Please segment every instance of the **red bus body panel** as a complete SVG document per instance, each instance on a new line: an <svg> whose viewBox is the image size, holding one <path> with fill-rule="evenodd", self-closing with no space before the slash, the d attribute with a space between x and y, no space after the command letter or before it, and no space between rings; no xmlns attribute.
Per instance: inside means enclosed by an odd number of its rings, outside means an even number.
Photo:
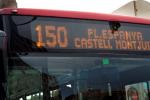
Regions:
<svg viewBox="0 0 150 100"><path fill-rule="evenodd" d="M126 22L133 23L146 24L150 24L150 19L139 18L137 17L122 16L118 15L106 14L97 13L87 12L71 11L56 10L52 10L36 9L31 9L21 8L13 9L7 8L9 9L2 9L0 10L0 14L9 14L24 15L39 16L55 17L71 18L82 19L100 20L111 21Z"/></svg>

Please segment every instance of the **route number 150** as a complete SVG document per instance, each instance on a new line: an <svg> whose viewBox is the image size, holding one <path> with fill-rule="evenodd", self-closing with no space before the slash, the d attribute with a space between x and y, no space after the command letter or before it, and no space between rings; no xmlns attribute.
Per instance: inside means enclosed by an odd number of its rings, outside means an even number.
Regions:
<svg viewBox="0 0 150 100"><path fill-rule="evenodd" d="M68 42L67 31L66 27L62 26L58 26L46 25L37 25L35 28L36 34L37 32L36 36L37 38L36 45L39 47L57 48L56 47L62 48L66 48L68 46Z"/></svg>

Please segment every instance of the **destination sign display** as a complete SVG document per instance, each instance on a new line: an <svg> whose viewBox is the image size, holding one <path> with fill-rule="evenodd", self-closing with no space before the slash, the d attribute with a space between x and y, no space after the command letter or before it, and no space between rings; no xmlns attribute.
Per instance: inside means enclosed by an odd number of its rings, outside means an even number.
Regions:
<svg viewBox="0 0 150 100"><path fill-rule="evenodd" d="M148 33L148 28L136 26L135 24L131 25L128 26L126 22L126 25L121 24L119 28L116 30L111 29L109 23L107 22L97 22L95 23L91 21L78 21L72 20L74 21L56 20L47 20L49 21L41 20L36 20L38 21L34 21L31 25L32 35L32 40L37 44L35 45L39 48L56 49L90 49L109 50L125 50L144 51L149 51L150 49L150 36Z"/></svg>

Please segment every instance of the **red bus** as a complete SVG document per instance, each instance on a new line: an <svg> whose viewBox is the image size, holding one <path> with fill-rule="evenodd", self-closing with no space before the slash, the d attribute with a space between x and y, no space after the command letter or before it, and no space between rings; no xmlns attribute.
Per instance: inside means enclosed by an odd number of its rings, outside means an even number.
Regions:
<svg viewBox="0 0 150 100"><path fill-rule="evenodd" d="M29 9L2 9L0 12L0 56L1 60L0 65L1 65L0 76L0 99L3 100L149 100L150 98L150 26L150 20L141 18L120 16L103 14L82 12L64 11L49 10Z"/></svg>

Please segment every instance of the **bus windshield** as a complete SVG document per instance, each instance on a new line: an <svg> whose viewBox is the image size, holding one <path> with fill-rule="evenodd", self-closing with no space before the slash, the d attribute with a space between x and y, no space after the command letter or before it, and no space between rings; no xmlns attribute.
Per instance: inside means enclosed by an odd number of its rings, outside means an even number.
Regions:
<svg viewBox="0 0 150 100"><path fill-rule="evenodd" d="M12 100L25 100L23 99L25 96L26 100L49 100L51 97L54 100L102 100L123 100L123 98L128 98L125 100L148 100L148 96L150 81L150 75L149 71L150 59L142 58L117 58L109 57L105 58L101 57L42 57L32 56L26 57L16 57L10 58L14 65L10 66L8 80L9 98ZM138 96L136 97L140 99L129 99L135 97L133 96ZM43 99L43 95L44 97L46 99Z"/></svg>
<svg viewBox="0 0 150 100"><path fill-rule="evenodd" d="M8 100L150 100L149 92L150 94L150 61L149 57L150 45L150 33L149 35L150 30L149 25L142 24L128 23L114 21L103 21L82 19L64 18L49 17L35 16L5 15L7 22L7 26L11 30L4 29L8 35L8 57L7 90L7 96Z"/></svg>

